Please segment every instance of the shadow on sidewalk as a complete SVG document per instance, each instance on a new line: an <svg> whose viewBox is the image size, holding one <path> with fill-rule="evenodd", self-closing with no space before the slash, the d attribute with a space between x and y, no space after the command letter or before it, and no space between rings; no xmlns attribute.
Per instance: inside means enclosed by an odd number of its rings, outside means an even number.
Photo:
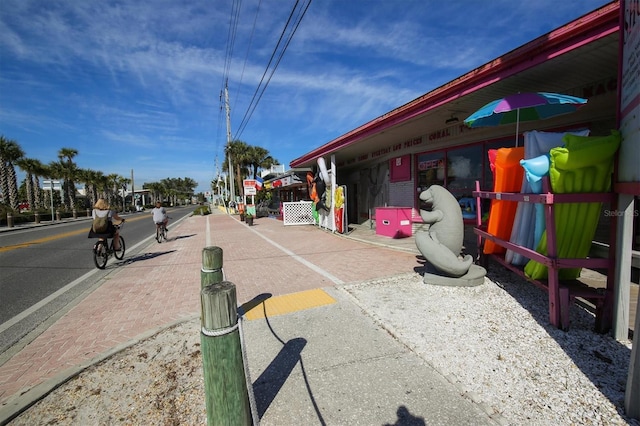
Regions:
<svg viewBox="0 0 640 426"><path fill-rule="evenodd" d="M113 264L119 266L128 265L136 262L148 260L164 255L176 252L176 250L168 250L168 251L148 253L143 253L131 258L125 259L119 262Z"/></svg>
<svg viewBox="0 0 640 426"><path fill-rule="evenodd" d="M326 424L322 416L320 409L315 400L306 372L301 354L307 343L306 339L300 337L291 339L286 342L279 337L273 328L269 320L266 310L263 305L265 322L273 335L283 346L279 352L253 384L253 388L256 404L256 408L259 418L262 418L265 413L278 394L293 371L297 364L299 364L308 394L321 426ZM252 300L244 304L239 308L239 312L246 312L252 308L257 306L272 296L270 293L264 293L257 296Z"/></svg>
<svg viewBox="0 0 640 426"><path fill-rule="evenodd" d="M384 426L426 426L425 418L412 415L406 406L402 405L398 409L396 413L398 418L395 424L385 424Z"/></svg>
<svg viewBox="0 0 640 426"><path fill-rule="evenodd" d="M257 379L253 382L253 387L258 414L261 419L271 404L278 394L295 367L298 363L302 364L301 354L308 341L303 338L294 338L285 343L281 350ZM305 376L305 380L308 389L308 383Z"/></svg>
<svg viewBox="0 0 640 426"><path fill-rule="evenodd" d="M248 312L268 299L272 297L272 293L261 293L253 298L253 299L243 304L238 308L237 312L238 316L244 316Z"/></svg>
<svg viewBox="0 0 640 426"><path fill-rule="evenodd" d="M175 238L171 239L172 241L187 238L188 238L198 235L196 234L192 234L188 235L184 235L176 236Z"/></svg>

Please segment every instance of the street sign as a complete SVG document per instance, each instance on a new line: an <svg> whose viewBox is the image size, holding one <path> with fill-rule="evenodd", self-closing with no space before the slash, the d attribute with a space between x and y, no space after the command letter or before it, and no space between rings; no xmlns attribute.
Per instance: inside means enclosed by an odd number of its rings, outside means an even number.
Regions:
<svg viewBox="0 0 640 426"><path fill-rule="evenodd" d="M244 180L243 181L243 185L245 193L245 196L253 195L257 195L256 184L257 184L256 180L252 179L246 179Z"/></svg>
<svg viewBox="0 0 640 426"><path fill-rule="evenodd" d="M60 181L56 180L43 180L42 183L42 189L45 190L61 190Z"/></svg>

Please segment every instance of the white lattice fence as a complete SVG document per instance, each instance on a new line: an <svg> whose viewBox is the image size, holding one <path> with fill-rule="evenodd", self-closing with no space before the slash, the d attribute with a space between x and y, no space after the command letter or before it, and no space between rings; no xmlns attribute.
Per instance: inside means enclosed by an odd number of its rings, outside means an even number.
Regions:
<svg viewBox="0 0 640 426"><path fill-rule="evenodd" d="M315 224L312 211L313 201L301 201L297 202L283 202L283 221L284 225L300 225Z"/></svg>

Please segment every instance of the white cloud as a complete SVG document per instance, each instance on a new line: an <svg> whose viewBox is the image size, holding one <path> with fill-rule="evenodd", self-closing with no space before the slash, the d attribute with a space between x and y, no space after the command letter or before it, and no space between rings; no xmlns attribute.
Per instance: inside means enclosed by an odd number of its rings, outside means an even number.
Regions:
<svg viewBox="0 0 640 426"><path fill-rule="evenodd" d="M50 155L65 145L79 149L78 165L126 174L134 166L142 175L168 177L175 171L181 178L197 172L205 186L213 175L215 157L221 157L226 133L219 97L223 84L228 32L232 2L216 0L192 0L183 3L170 0L75 1L3 0L0 15L0 125L7 136L17 138L29 155ZM283 163L427 92L585 12L604 4L607 0L514 2L509 0L443 2L434 0L315 0L310 7L241 137L249 143L266 147ZM232 127L235 134L254 94L293 5L294 0L245 0L242 5L228 77L232 108ZM112 159L103 144L127 153ZM51 148L42 148L44 140Z"/></svg>

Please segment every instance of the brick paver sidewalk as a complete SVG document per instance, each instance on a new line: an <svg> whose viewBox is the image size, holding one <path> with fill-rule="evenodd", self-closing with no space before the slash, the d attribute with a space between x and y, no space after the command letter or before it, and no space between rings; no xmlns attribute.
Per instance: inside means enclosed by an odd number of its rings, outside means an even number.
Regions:
<svg viewBox="0 0 640 426"><path fill-rule="evenodd" d="M284 226L281 221L264 217L257 220L252 228L228 215L216 214L207 216L194 216L171 228L168 243L152 243L139 255L125 257L104 280L100 286L47 330L0 367L0 404L4 405L8 399L52 378L68 369L89 363L94 359L164 326L200 315L200 272L203 248L209 245L223 247L223 262L226 278L237 286L238 303L242 304L263 293L278 295L411 272L419 265L415 255L350 240L310 226Z"/></svg>

